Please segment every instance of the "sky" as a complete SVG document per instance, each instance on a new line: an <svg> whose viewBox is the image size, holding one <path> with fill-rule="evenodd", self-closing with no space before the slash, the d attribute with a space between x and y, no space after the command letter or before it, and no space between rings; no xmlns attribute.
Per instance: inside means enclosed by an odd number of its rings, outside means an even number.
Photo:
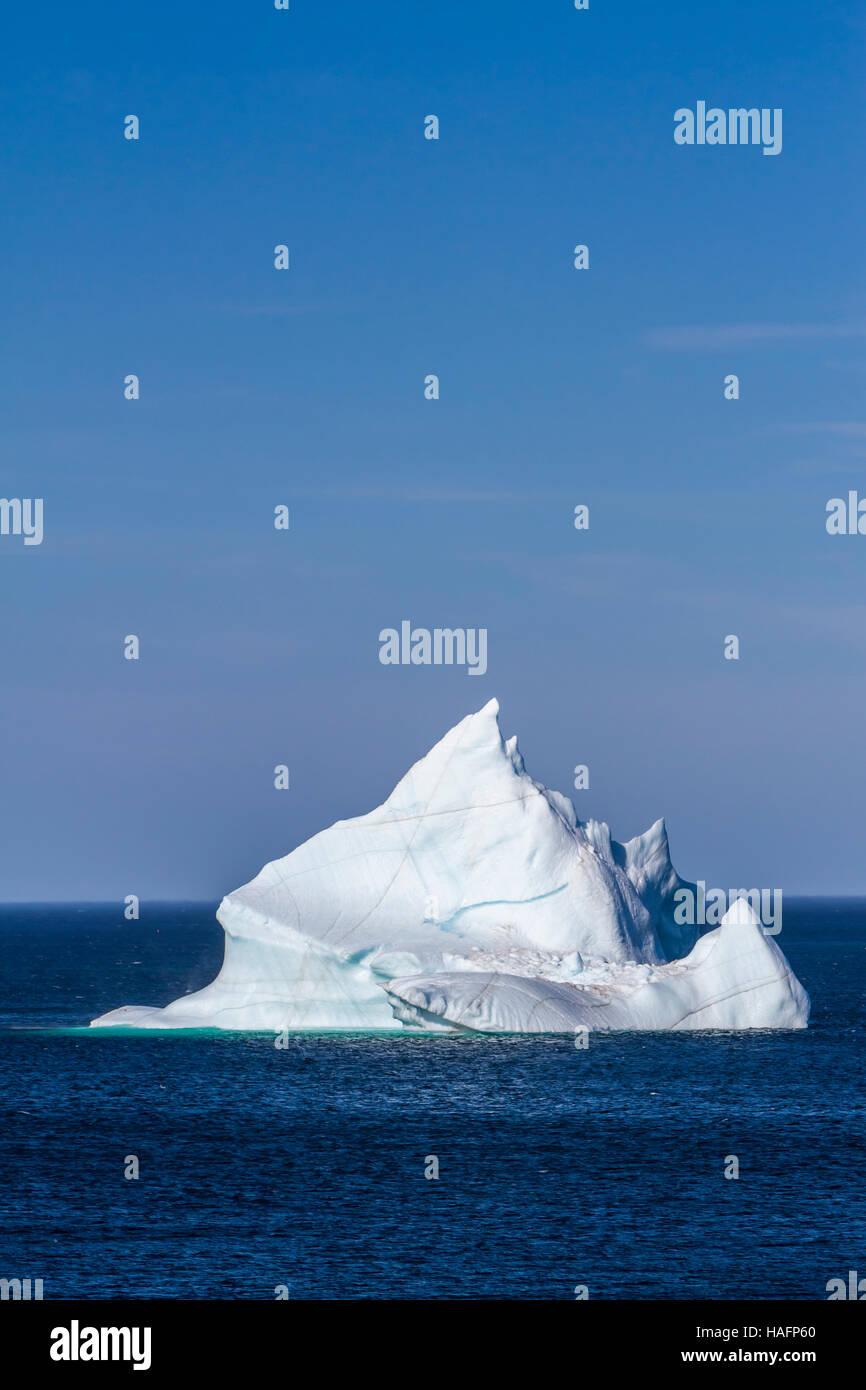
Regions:
<svg viewBox="0 0 866 1390"><path fill-rule="evenodd" d="M863 259L864 11L854 0L644 4L443 0L437 4L309 0L123 7L98 3L14 8L0 53L0 234L4 364L0 380L0 495L44 500L43 544L0 535L1 901L218 899L319 829L372 808L452 724L496 695L505 736L517 732L529 772L627 839L664 815L678 871L720 887L774 887L793 894L866 894L866 682L866 536L828 536L827 500L866 488L866 278ZM407 619L416 627L486 628L489 668L381 665L378 633ZM676 145L674 111L697 105L782 109L783 147ZM140 637L140 660L124 660L125 635ZM575 765L589 767L589 789L573 790ZM290 530L274 530L277 505L290 507ZM727 635L740 637L740 660L724 659ZM575 245L589 246L589 269L574 269ZM739 400L724 399L725 376L739 376ZM139 116L139 140L124 139L126 115ZM127 375L139 376L140 400L124 399ZM290 247L290 269L274 269L278 244ZM275 766L290 768L289 790L274 788ZM589 529L573 527L576 505L589 506ZM439 376L439 400L424 399L427 375ZM429 114L439 116L439 140L423 138Z"/></svg>

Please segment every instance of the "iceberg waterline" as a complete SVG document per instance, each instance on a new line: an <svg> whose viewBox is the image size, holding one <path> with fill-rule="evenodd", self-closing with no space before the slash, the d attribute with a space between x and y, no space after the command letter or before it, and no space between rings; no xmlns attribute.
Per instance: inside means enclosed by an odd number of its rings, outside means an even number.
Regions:
<svg viewBox="0 0 866 1390"><path fill-rule="evenodd" d="M570 800L530 779L515 739L502 739L495 699L457 724L407 773L381 807L319 833L222 900L217 916L226 934L222 971L209 986L161 1008L128 1004L93 1021L91 1027L214 1028L233 1030L403 1030L526 1033L625 1030L796 1028L808 1023L809 999L777 945L744 899L733 902L719 927L704 933L674 920L674 894L687 885L672 868L663 820L624 845L613 840L606 823L578 820Z"/></svg>

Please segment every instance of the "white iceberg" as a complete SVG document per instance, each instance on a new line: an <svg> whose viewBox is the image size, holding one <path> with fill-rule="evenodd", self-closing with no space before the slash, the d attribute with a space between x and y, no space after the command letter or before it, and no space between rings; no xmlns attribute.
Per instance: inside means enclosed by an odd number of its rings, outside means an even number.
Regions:
<svg viewBox="0 0 866 1390"><path fill-rule="evenodd" d="M210 1028L237 1030L415 1030L526 1033L601 1030L793 1028L806 1026L810 1002L783 954L745 901L736 900L718 927L703 934L674 920L674 894L685 885L671 865L663 820L624 845L613 840L606 823L578 821L571 801L528 777L515 739L502 740L496 700L461 721L407 773L383 805L364 816L333 824L285 857L267 864L252 882L225 897L216 914L225 931L225 961L214 983L163 1008L124 1006L93 1021L95 1027Z"/></svg>

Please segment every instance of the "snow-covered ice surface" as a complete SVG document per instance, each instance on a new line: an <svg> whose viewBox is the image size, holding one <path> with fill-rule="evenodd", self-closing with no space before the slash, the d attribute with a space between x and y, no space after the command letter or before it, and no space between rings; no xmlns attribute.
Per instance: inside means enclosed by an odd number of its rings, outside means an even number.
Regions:
<svg viewBox="0 0 866 1390"><path fill-rule="evenodd" d="M796 1028L806 1026L810 1002L782 952L743 899L734 903L719 926L703 935L674 921L674 893L685 885L671 865L663 820L624 845L614 841L606 823L578 821L571 801L528 777L515 739L502 739L496 700L461 721L405 775L382 807L319 833L224 899L217 914L225 932L225 962L214 983L161 1009L128 1005L95 1019L92 1026L258 1030L462 1030L519 1033L597 1030Z"/></svg>

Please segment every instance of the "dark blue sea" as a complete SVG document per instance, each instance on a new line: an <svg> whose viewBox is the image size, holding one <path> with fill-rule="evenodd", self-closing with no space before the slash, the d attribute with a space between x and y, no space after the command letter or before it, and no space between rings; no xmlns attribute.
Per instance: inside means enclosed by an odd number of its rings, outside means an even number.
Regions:
<svg viewBox="0 0 866 1390"><path fill-rule="evenodd" d="M211 905L143 905L141 921L126 923L119 908L82 906L0 909L0 1277L43 1278L45 1298L272 1299L281 1284L297 1299L574 1299L576 1286L587 1285L590 1298L825 1299L828 1279L866 1268L866 1128L864 1124L864 1019L866 1015L866 901L786 901L781 943L812 998L812 1026L798 1033L594 1035L583 1052L568 1038L299 1036L280 1052L272 1035L85 1032L83 1024L121 1003L162 1004L213 979L222 960L222 935ZM739 1179L723 1176L728 1155L739 1158ZM123 1177L128 1155L139 1159L138 1180ZM425 1179L425 1159L438 1157L439 1179Z"/></svg>

